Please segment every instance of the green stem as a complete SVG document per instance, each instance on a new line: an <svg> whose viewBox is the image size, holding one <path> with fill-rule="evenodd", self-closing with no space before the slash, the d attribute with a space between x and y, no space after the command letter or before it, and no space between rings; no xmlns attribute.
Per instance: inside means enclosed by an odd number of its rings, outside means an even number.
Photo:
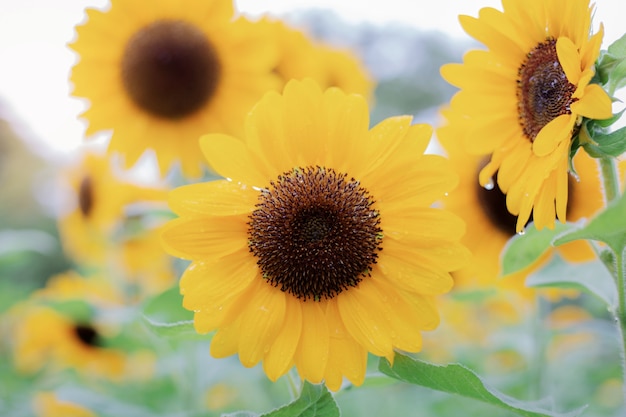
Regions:
<svg viewBox="0 0 626 417"><path fill-rule="evenodd" d="M615 158L600 158L599 160L601 169L603 184L604 186L605 198L608 203L612 201L619 196L620 192L619 175Z"/></svg>
<svg viewBox="0 0 626 417"><path fill-rule="evenodd" d="M615 266L614 276L618 292L618 302L617 311L613 311L621 342L621 358L624 383L623 387L625 402L626 400L626 288L625 253L624 248L611 247L615 257ZM599 158L606 202L608 204L612 201L620 196L620 191L619 174L615 158ZM612 265L607 265L610 272Z"/></svg>
<svg viewBox="0 0 626 417"><path fill-rule="evenodd" d="M297 399L300 395L301 388L298 380L299 378L297 374L294 370L295 368L290 369L286 374L289 390L290 395L293 400Z"/></svg>
<svg viewBox="0 0 626 417"><path fill-rule="evenodd" d="M616 266L616 281L618 292L618 303L619 301L618 309L615 313L615 318L618 325L618 330L621 336L622 348L621 356L624 384L623 389L626 402L626 289L625 252L623 249L621 253L615 253L616 257L615 268Z"/></svg>

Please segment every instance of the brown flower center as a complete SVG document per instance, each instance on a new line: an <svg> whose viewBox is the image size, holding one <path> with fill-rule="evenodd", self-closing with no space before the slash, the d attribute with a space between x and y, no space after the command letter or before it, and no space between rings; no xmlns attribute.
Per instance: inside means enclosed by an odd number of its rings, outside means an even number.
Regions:
<svg viewBox="0 0 626 417"><path fill-rule="evenodd" d="M265 279L273 285L303 300L312 299L318 301L323 298L330 299L347 289L355 286L370 273L372 266L376 263L382 237L379 212L373 208L374 202L367 190L360 186L359 182L333 170L320 167L306 167L284 173L266 189L261 191L258 204L250 217L248 234L250 251L254 254Z"/></svg>
<svg viewBox="0 0 626 417"><path fill-rule="evenodd" d="M514 236L516 232L517 217L509 212L506 205L506 194L503 193L497 184L497 171L493 179L493 188L487 188L481 187L476 181L476 195L480 208L484 214L489 220L493 226L508 236ZM569 215L573 195L575 189L574 185L575 181L571 175L568 175L568 200L566 210L567 215ZM478 173L486 165L486 161L479 166ZM532 213L525 226L529 223L533 221Z"/></svg>
<svg viewBox="0 0 626 417"><path fill-rule="evenodd" d="M84 218L88 218L93 208L94 203L93 182L90 176L85 176L82 180L79 186L78 195L78 207Z"/></svg>
<svg viewBox="0 0 626 417"><path fill-rule="evenodd" d="M74 328L75 336L85 345L91 347L98 347L102 346L99 334L94 327L88 324L77 324Z"/></svg>
<svg viewBox="0 0 626 417"><path fill-rule="evenodd" d="M126 46L121 63L121 76L124 87L132 100L142 109L155 116L170 119L177 119L189 116L204 106L214 94L220 80L221 68L217 52L200 29L187 22L175 20L159 20L141 29L131 37Z"/></svg>
<svg viewBox="0 0 626 417"><path fill-rule="evenodd" d="M519 121L526 137L532 142L543 127L558 116L571 113L570 106L575 100L571 97L577 87L569 82L558 59L556 48L556 40L549 39L539 44L530 52L518 71L517 93Z"/></svg>

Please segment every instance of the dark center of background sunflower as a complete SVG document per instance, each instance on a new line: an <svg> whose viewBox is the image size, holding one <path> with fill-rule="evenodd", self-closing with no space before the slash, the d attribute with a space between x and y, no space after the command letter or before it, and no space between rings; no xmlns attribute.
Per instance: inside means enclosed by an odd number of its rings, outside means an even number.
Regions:
<svg viewBox="0 0 626 417"><path fill-rule="evenodd" d="M550 39L537 45L527 56L525 61L518 70L518 77L517 92L519 121L525 135L530 141L534 140L541 129L552 120L561 115L571 113L570 106L574 101L572 95L577 87L570 83L558 59L556 48L556 40Z"/></svg>
<svg viewBox="0 0 626 417"><path fill-rule="evenodd" d="M364 277L368 276L377 259L382 233L379 214L373 207L374 202L367 190L360 186L359 182L333 170L319 167L307 167L284 173L268 189L261 192L256 208L250 217L248 234L250 251L254 254L265 279L273 285L305 301L311 299L316 301L332 298L348 288L356 286Z"/></svg>
<svg viewBox="0 0 626 417"><path fill-rule="evenodd" d="M100 337L98 333L94 327L88 324L77 324L74 328L75 334L80 341L85 345L91 347L101 347L101 342Z"/></svg>
<svg viewBox="0 0 626 417"><path fill-rule="evenodd" d="M123 85L130 97L139 107L155 116L170 119L179 119L192 114L204 106L214 94L220 80L221 68L217 53L203 32L193 25L186 22L173 20L160 20L141 29L128 41L121 61L121 73Z"/></svg>
<svg viewBox="0 0 626 417"><path fill-rule="evenodd" d="M493 179L494 188L488 190L477 183L476 190L476 196L480 207L483 213L489 220L493 226L508 236L514 236L516 232L517 217L509 212L506 205L506 196L501 190L497 184L497 171ZM575 189L574 185L574 181L571 176L568 176L568 200L566 210L568 216L570 211L573 194ZM479 167L478 172L485 166L488 161L484 161ZM533 221L532 212L530 217L526 224Z"/></svg>
<svg viewBox="0 0 626 417"><path fill-rule="evenodd" d="M93 186L93 182L90 176L85 176L82 180L79 186L78 195L78 206L81 213L86 219L90 214L93 208L94 200Z"/></svg>

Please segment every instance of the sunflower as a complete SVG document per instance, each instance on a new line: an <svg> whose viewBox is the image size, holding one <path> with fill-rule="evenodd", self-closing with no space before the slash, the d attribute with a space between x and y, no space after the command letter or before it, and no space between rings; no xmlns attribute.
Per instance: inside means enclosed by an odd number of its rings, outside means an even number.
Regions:
<svg viewBox="0 0 626 417"><path fill-rule="evenodd" d="M100 267L117 276L125 277L128 284L135 285L140 289L153 293L164 289L173 283L174 277L170 258L162 249L155 236L158 232L158 224L154 225L147 221L149 210L160 203L164 205L167 194L165 187L154 186L150 187L136 184L116 171L114 165L106 155L90 152L84 154L80 162L67 170L61 175L69 190L68 204L59 220L59 230L65 252L79 264ZM141 207L140 203L151 203L148 207ZM132 233L132 229L140 229Z"/></svg>
<svg viewBox="0 0 626 417"><path fill-rule="evenodd" d="M353 51L336 47L316 40L303 30L293 27L281 20L266 17L260 20L259 24L265 25L274 37L279 49L279 58L274 70L285 83L292 79L313 78L322 88L337 87L348 93L361 94L369 100L373 96L374 81L366 68Z"/></svg>
<svg viewBox="0 0 626 417"><path fill-rule="evenodd" d="M588 0L575 0L564 2L557 0L512 0L503 3L504 12L491 8L482 8L478 18L460 16L460 22L467 33L486 45L487 49L470 51L465 55L463 64L449 64L442 67L441 74L450 83L460 88L451 101L449 110L445 115L448 123L438 130L438 137L461 141L469 153L491 157L479 173L480 185L490 187L497 171L497 185L506 196L507 209L517 217L516 231L521 231L532 213L537 228L554 227L555 216L562 222L566 220L568 194L568 158L572 139L577 133L582 118L605 119L611 116L611 100L601 87L590 82L594 74L594 64L598 57L603 33L602 26L596 35L590 36L592 10Z"/></svg>
<svg viewBox="0 0 626 417"><path fill-rule="evenodd" d="M276 48L262 28L241 17L236 17L231 0L165 0L154 4L139 0L111 0L110 8L104 11L93 9L87 11L88 21L76 28L77 36L71 47L80 57L71 74L75 96L88 99L92 106L81 115L89 122L88 135L105 130L113 130L108 150L124 155L127 166L132 166L148 147L155 150L161 173L165 173L177 161L181 161L183 173L197 178L202 172L202 157L197 144L200 135L207 132L223 132L232 134L240 131L245 115L251 106L268 90L278 87L278 79L271 71L275 64Z"/></svg>
<svg viewBox="0 0 626 417"><path fill-rule="evenodd" d="M267 376L274 381L294 365L302 378L317 384L324 380L330 389L339 390L344 376L356 386L364 381L368 352L393 360L395 349L416 353L421 347L421 330L435 329L439 320L433 297L449 290L453 284L449 271L462 267L467 251L458 242L465 229L459 218L432 205L458 182L442 156L424 154L433 129L427 125L411 125L411 116L390 117L369 130L368 104L361 95L347 95L336 87L323 91L312 79L288 82L282 94L269 92L253 109L246 120L246 135L242 140L226 135L207 135L201 138L201 147L212 168L226 180L188 185L171 191L170 206L179 217L166 225L162 237L166 249L175 256L193 260L179 282L185 308L194 311L195 329L202 334L215 330L210 349L215 358L238 354L243 366L251 367L262 361Z"/></svg>
<svg viewBox="0 0 626 417"><path fill-rule="evenodd" d="M106 258L106 245L126 215L126 209L130 204L145 201L164 201L167 194L165 188L145 187L133 183L117 174L111 160L105 155L90 152L84 154L79 162L61 173L61 181L69 190L68 205L63 208L59 223L60 231L64 247L68 254L75 259L89 263L102 263Z"/></svg>
<svg viewBox="0 0 626 417"><path fill-rule="evenodd" d="M10 313L13 324L12 337L16 367L19 371L29 374L45 369L55 371L72 368L84 375L117 379L123 376L131 360L123 351L107 347L107 339L111 336L113 331L111 327L77 308L66 312L56 309L55 305L72 302L84 302L95 308L105 309L121 305L121 297L108 283L100 279L86 279L73 272L69 272L51 277L46 287L34 293L31 298L15 306Z"/></svg>
<svg viewBox="0 0 626 417"><path fill-rule="evenodd" d="M456 289L497 286L513 288L518 291L528 291L524 286L524 278L544 262L551 255L548 254L528 268L501 281L497 280L501 273L499 262L500 255L509 239L515 235L518 218L507 211L506 196L496 183L491 190L481 186L474 180L487 161L486 157L473 155L466 153L459 142L445 136L439 138L442 146L460 178L459 186L444 199L444 206L464 220L467 226L467 231L462 240L473 254L473 261L460 270L454 272ZM566 207L567 218L574 221L584 218L590 218L604 207L602 189L596 161L583 152L579 152L572 161L579 175L576 180L573 175L566 174L568 179L568 203ZM576 241L553 249L569 261L590 261L595 255L586 241ZM494 175L499 179L499 171Z"/></svg>

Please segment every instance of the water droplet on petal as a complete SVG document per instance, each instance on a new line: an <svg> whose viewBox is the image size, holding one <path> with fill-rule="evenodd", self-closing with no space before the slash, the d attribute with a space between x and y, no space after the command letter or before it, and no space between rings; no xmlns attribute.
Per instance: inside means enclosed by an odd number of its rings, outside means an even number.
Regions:
<svg viewBox="0 0 626 417"><path fill-rule="evenodd" d="M489 191L494 189L495 185L493 179L489 179L489 180L484 186L485 189Z"/></svg>
<svg viewBox="0 0 626 417"><path fill-rule="evenodd" d="M524 228L517 233L519 235L525 235L525 228Z"/></svg>

